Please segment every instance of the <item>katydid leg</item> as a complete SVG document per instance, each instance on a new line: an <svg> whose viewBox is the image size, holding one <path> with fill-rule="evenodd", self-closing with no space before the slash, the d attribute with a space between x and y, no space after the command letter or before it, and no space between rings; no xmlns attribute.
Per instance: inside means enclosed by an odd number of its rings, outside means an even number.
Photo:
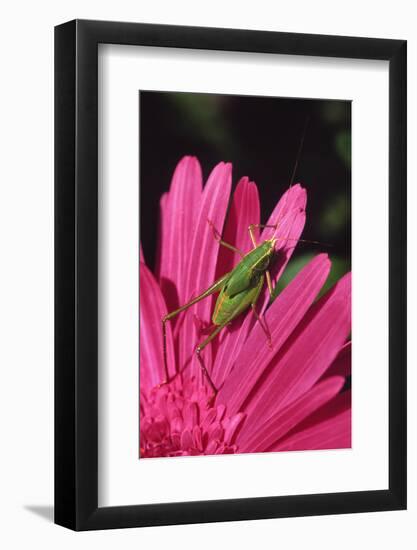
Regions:
<svg viewBox="0 0 417 550"><path fill-rule="evenodd" d="M271 298L273 295L273 289L271 277L270 272L269 270L266 270L266 277L267 285L270 296Z"/></svg>
<svg viewBox="0 0 417 550"><path fill-rule="evenodd" d="M257 312L255 306L255 304L251 304L252 310L254 315L266 336L268 343L269 348L272 349L272 339L271 334L266 324L259 314Z"/></svg>
<svg viewBox="0 0 417 550"><path fill-rule="evenodd" d="M258 284L255 294L251 302L252 311L254 315L261 327L266 336L268 343L269 348L272 349L272 339L270 331L265 322L257 312L256 309L256 304L260 295L263 285L263 279L261 279ZM267 281L269 272L267 270Z"/></svg>
<svg viewBox="0 0 417 550"><path fill-rule="evenodd" d="M256 240L254 232L254 229L263 228L272 228L276 229L278 225L273 225L269 224L265 225L266 224L252 224L248 226L248 229L252 243L255 249L258 246Z"/></svg>
<svg viewBox="0 0 417 550"><path fill-rule="evenodd" d="M179 308L169 313L162 318L163 350L164 372L164 379L161 385L168 383L169 377L167 361L166 338L166 322L174 318L180 313L205 298L216 292L220 291L224 285L229 280L230 272L219 278L219 279L205 291L185 304Z"/></svg>
<svg viewBox="0 0 417 550"><path fill-rule="evenodd" d="M214 384L204 364L204 362L201 356L201 352L219 333L227 324L227 322L216 327L214 331L202 342L197 346L196 350L196 354L199 361L202 372L211 388L213 392L213 400L217 393L217 389Z"/></svg>
<svg viewBox="0 0 417 550"><path fill-rule="evenodd" d="M233 245L230 244L223 240L219 232L215 227L212 221L211 220L207 220L212 230L214 237L219 243L221 245L224 247L229 249L238 254L243 258L244 257L244 253L239 249Z"/></svg>

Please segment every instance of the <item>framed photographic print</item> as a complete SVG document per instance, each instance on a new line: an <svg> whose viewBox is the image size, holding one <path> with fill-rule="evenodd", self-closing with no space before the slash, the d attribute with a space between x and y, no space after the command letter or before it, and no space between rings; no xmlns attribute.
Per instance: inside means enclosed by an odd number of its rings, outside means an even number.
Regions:
<svg viewBox="0 0 417 550"><path fill-rule="evenodd" d="M55 523L77 530L114 528L405 509L406 501L406 41L77 20L55 27L56 338L55 343Z"/></svg>

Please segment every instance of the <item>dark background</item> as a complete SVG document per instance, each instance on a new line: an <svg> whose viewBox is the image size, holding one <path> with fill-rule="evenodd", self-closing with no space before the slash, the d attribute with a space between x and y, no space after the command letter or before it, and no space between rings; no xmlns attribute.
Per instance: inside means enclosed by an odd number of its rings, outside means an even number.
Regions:
<svg viewBox="0 0 417 550"><path fill-rule="evenodd" d="M233 165L233 187L242 176L247 176L258 184L261 202L261 219L265 222L280 196L289 186L296 165L294 183L300 182L307 190L307 219L302 238L328 243L332 246L300 243L280 283L283 287L311 257L321 251L326 251L332 259L332 271L326 288L350 269L351 255L351 169L351 105L349 101L297 99L169 92L140 92L140 157L141 239L147 264L154 268L160 196L169 187L174 168L183 155L196 155L200 161L205 180L216 163L229 160Z"/></svg>

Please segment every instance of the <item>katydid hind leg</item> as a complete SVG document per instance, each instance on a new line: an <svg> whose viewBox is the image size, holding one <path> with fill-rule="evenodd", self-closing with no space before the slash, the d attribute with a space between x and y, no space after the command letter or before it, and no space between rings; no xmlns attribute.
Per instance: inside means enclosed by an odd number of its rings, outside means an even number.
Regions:
<svg viewBox="0 0 417 550"><path fill-rule="evenodd" d="M272 337L268 327L262 318L257 312L256 309L255 304L251 304L252 309L253 313L255 316L265 335L267 339L268 346L271 350L273 348L272 343Z"/></svg>
<svg viewBox="0 0 417 550"><path fill-rule="evenodd" d="M268 327L266 323L262 317L257 313L256 308L256 304L259 298L263 285L263 280L261 280L258 285L257 291L251 303L251 307L254 315L266 336L269 348L272 349L272 337ZM267 270L266 276L268 282L268 276L269 272ZM269 288L269 282L268 285Z"/></svg>
<svg viewBox="0 0 417 550"><path fill-rule="evenodd" d="M273 293L274 289L273 290L271 275L269 270L267 270L266 273L266 278L268 290L271 298L273 297Z"/></svg>
<svg viewBox="0 0 417 550"><path fill-rule="evenodd" d="M227 282L231 273L227 273L214 282L209 288L182 306L164 316L161 321L162 323L163 347L164 376L164 381L159 385L163 385L169 382L169 377L167 361L166 336L166 322L171 320L179 314L198 302L211 295L221 290L222 288Z"/></svg>
<svg viewBox="0 0 417 550"><path fill-rule="evenodd" d="M202 350L214 339L227 324L228 323L223 323L225 324L218 325L208 337L196 347L196 353L202 372L208 383L210 387L213 392L212 401L217 394L217 389L212 380L205 366L203 359L201 355Z"/></svg>

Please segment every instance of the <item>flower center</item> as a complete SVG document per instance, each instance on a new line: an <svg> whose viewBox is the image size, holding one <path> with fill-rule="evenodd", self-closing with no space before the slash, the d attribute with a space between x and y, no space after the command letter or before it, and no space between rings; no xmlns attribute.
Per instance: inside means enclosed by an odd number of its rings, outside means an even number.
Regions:
<svg viewBox="0 0 417 550"><path fill-rule="evenodd" d="M227 415L226 407L222 404L209 405L211 394L207 388L197 386L195 379L185 381L179 375L169 384L154 388L149 391L141 391L140 424L140 458L156 457L198 455L229 454L239 452L234 440L238 429L244 420L244 416L241 412L232 416Z"/></svg>

